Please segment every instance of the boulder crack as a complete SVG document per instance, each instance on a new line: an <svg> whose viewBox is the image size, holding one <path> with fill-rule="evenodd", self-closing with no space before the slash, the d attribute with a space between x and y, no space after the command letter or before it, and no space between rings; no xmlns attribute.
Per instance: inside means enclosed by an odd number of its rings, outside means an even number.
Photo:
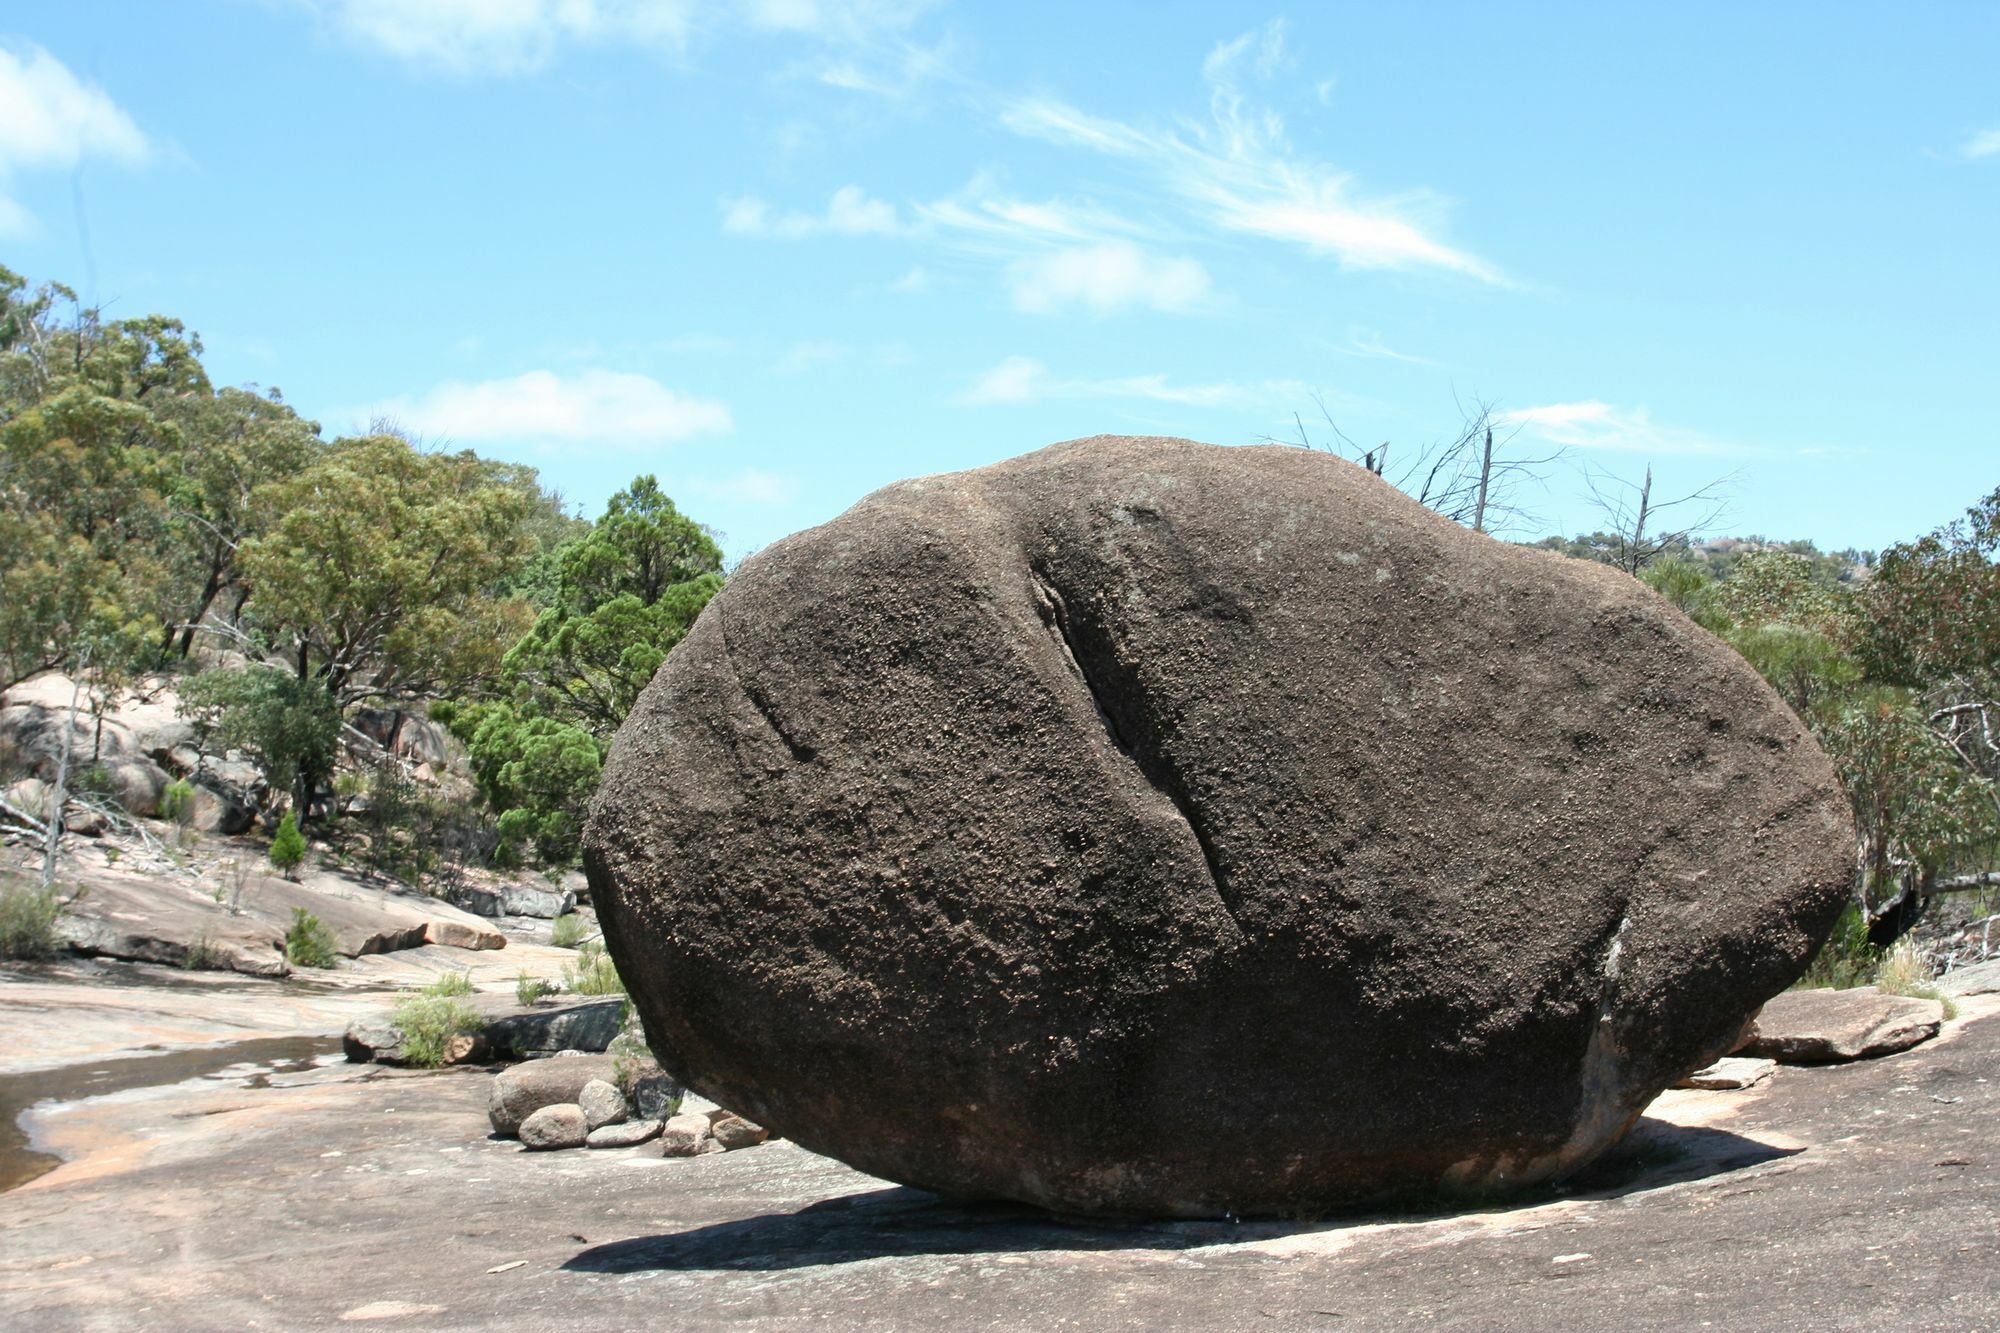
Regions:
<svg viewBox="0 0 2000 1333"><path fill-rule="evenodd" d="M1098 656L1087 642L1082 645L1063 596L1041 569L1029 568L1038 610L1087 694L1111 743L1180 817L1198 847L1213 891L1224 912L1237 927L1237 900L1205 824L1204 816L1191 798L1183 778L1155 741L1145 735L1147 729L1139 719L1128 716L1121 721L1120 699L1123 694L1085 664Z"/></svg>
<svg viewBox="0 0 2000 1333"><path fill-rule="evenodd" d="M724 656L743 695L796 762L808 762L816 758L816 748L795 737L779 718L768 696L759 688L752 685L742 672L734 653L729 631L729 618L724 604L718 601L715 605Z"/></svg>

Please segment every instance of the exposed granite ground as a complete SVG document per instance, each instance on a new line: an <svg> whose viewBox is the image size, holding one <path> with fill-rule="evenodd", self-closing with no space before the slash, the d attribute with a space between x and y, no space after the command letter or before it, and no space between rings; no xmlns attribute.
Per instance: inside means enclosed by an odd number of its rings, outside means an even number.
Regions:
<svg viewBox="0 0 2000 1333"><path fill-rule="evenodd" d="M1673 1092L1657 1103L1639 1135L1566 1195L1506 1208L1304 1224L1073 1224L1022 1208L966 1206L881 1182L783 1143L711 1157L662 1161L648 1149L532 1154L485 1136L486 1078L468 1070L426 1075L348 1066L130 1091L29 1117L39 1142L71 1157L64 1167L0 1198L0 1326L30 1328L303 1328L366 1320L415 1329L612 1329L648 1326L1111 1328L1459 1327L1992 1329L2000 1323L2000 999L1976 997L1940 1040L1879 1062L1783 1070L1751 1092Z"/></svg>

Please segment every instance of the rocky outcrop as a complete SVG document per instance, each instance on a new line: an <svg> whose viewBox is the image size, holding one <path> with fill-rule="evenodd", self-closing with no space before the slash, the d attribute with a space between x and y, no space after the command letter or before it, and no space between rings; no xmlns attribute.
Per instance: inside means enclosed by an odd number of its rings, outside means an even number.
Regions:
<svg viewBox="0 0 2000 1333"><path fill-rule="evenodd" d="M1011 1197L1072 1211L1192 1215L1299 1212L1405 1191L1505 1187L1566 1173L1612 1143L1658 1090L1725 1053L1752 1009L1796 979L1843 903L1851 822L1831 767L1793 714L1741 658L1622 572L1494 541L1431 514L1362 469L1313 451L1104 438L1061 445L990 469L900 483L746 561L661 669L616 739L585 838L593 905L663 1065L693 1088L814 1149L891 1179L957 1195Z"/></svg>
<svg viewBox="0 0 2000 1333"><path fill-rule="evenodd" d="M251 865L211 867L202 875L174 875L70 864L63 879L83 891L59 918L58 928L69 947L80 953L132 960L281 977L291 970L282 949L296 909L313 914L332 932L336 951L348 958L418 947L432 937L434 923L445 921L481 948L504 946L505 937L478 920L434 900L317 869L296 883L269 873L259 857ZM588 1021L616 1032L616 1018L593 1017Z"/></svg>
<svg viewBox="0 0 2000 1333"><path fill-rule="evenodd" d="M420 714L395 709L361 708L351 714L348 721L354 729L386 750L415 764L429 764L435 769L443 769L450 757L448 735L443 727Z"/></svg>
<svg viewBox="0 0 2000 1333"><path fill-rule="evenodd" d="M572 892L511 883L489 886L467 886L460 891L458 901L466 910L485 917L518 916L551 919L567 914L576 908L576 898Z"/></svg>
<svg viewBox="0 0 2000 1333"><path fill-rule="evenodd" d="M1939 979L1938 984L1941 991L1949 995L1970 996L2000 992L2000 957L1958 967Z"/></svg>
<svg viewBox="0 0 2000 1333"><path fill-rule="evenodd" d="M511 995L477 994L464 999L486 1022L476 1035L479 1041L471 1060L524 1061L570 1051L591 1054L602 1053L617 1034L625 1005L621 999L611 998L521 1006ZM403 1064L402 1035L387 1014L354 1020L343 1035L343 1048L349 1062Z"/></svg>
<svg viewBox="0 0 2000 1333"><path fill-rule="evenodd" d="M193 726L176 716L176 699L165 678L147 678L134 690L121 693L99 716L90 710L96 696L87 689L78 694L70 677L52 671L10 687L0 705L0 764L52 782L60 765L64 730L71 730L72 783L87 771L129 815L152 818L160 813L160 796L177 770L173 756L193 739ZM72 701L79 702L74 728L69 728Z"/></svg>
<svg viewBox="0 0 2000 1333"><path fill-rule="evenodd" d="M627 1003L620 997L546 1003L524 1009L517 1007L489 1024L484 1033L499 1058L524 1060L568 1050L596 1053L605 1052L618 1033Z"/></svg>
<svg viewBox="0 0 2000 1333"><path fill-rule="evenodd" d="M1842 990L1820 989L1788 991L1765 1004L1739 1048L1739 1054L1790 1064L1822 1064L1878 1057L1908 1049L1936 1035L1943 1020L1943 1005L1934 1000L1883 994L1872 986Z"/></svg>
<svg viewBox="0 0 2000 1333"><path fill-rule="evenodd" d="M493 1132L504 1137L516 1135L527 1118L545 1107L561 1104L575 1105L585 1086L595 1080L609 1081L613 1077L610 1057L581 1055L530 1061L509 1068L495 1077L490 1095L488 1114Z"/></svg>

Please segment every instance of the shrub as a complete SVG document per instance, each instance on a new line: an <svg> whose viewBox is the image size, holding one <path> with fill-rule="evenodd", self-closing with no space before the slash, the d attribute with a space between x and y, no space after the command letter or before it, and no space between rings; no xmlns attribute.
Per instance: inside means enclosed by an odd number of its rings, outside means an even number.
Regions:
<svg viewBox="0 0 2000 1333"><path fill-rule="evenodd" d="M572 913L557 918L552 925L551 943L556 947L569 948L577 948L583 941L588 931L582 916Z"/></svg>
<svg viewBox="0 0 2000 1333"><path fill-rule="evenodd" d="M285 953L290 962L298 966L329 969L337 964L338 956L332 932L317 916L300 907L293 909L293 921L285 936Z"/></svg>
<svg viewBox="0 0 2000 1333"><path fill-rule="evenodd" d="M536 978L524 970L517 975L515 992L518 1003L524 1006L530 1006L547 996L557 993L559 989L558 984L545 978Z"/></svg>
<svg viewBox="0 0 2000 1333"><path fill-rule="evenodd" d="M612 962L602 945L594 942L588 942L579 946L575 963L566 963L562 970L562 983L565 989L579 995L622 995L626 993L625 987Z"/></svg>
<svg viewBox="0 0 2000 1333"><path fill-rule="evenodd" d="M61 945L54 927L65 903L53 888L45 889L23 885L0 886L0 958L15 960L32 960L50 957L59 952Z"/></svg>
<svg viewBox="0 0 2000 1333"><path fill-rule="evenodd" d="M422 989L421 994L438 997L454 997L474 994L476 989L472 982L469 970L449 970L442 973L431 983Z"/></svg>
<svg viewBox="0 0 2000 1333"><path fill-rule="evenodd" d="M287 810L273 839L268 853L271 864L278 868L288 879L296 878L295 871L304 859L307 845L298 828L293 812Z"/></svg>
<svg viewBox="0 0 2000 1333"><path fill-rule="evenodd" d="M204 930L187 948L180 961L182 970L227 970L228 958L226 951L214 943Z"/></svg>
<svg viewBox="0 0 2000 1333"><path fill-rule="evenodd" d="M195 799L193 785L183 778L169 783L162 791L159 803L160 814L163 819L186 827L194 816Z"/></svg>
<svg viewBox="0 0 2000 1333"><path fill-rule="evenodd" d="M393 1012L391 1022L400 1032L403 1057L411 1065L434 1069L450 1061L453 1038L479 1031L484 1022L475 1010L452 996L432 993L421 993L402 1002Z"/></svg>
<svg viewBox="0 0 2000 1333"><path fill-rule="evenodd" d="M1957 1017L1956 1005L1936 985L1932 969L1914 943L1907 938L1899 941L1882 956L1874 975L1874 985L1885 994L1935 1000L1942 1004L1945 1018Z"/></svg>

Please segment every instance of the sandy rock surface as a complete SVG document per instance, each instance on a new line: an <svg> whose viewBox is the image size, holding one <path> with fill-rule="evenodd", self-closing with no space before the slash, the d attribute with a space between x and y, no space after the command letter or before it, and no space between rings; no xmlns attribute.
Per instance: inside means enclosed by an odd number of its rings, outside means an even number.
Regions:
<svg viewBox="0 0 2000 1333"><path fill-rule="evenodd" d="M1669 1092L1649 1108L1632 1137L1563 1191L1466 1208L1275 1221L1088 1222L1009 1205L972 1205L888 1184L782 1141L746 1151L667 1159L653 1143L616 1151L532 1153L490 1134L483 1114L488 1077L472 1070L417 1074L349 1064L184 1083L34 1110L26 1120L38 1143L71 1159L29 1186L0 1196L0 1328L324 1328L359 1322L410 1330L621 1330L659 1325L698 1329L1281 1329L1679 1330L1990 1329L2000 1324L2000 1160L1991 1131L2000 1109L2000 1001L1978 996L1938 1040L1881 1060L1835 1067L1785 1068L1747 1092Z"/></svg>

